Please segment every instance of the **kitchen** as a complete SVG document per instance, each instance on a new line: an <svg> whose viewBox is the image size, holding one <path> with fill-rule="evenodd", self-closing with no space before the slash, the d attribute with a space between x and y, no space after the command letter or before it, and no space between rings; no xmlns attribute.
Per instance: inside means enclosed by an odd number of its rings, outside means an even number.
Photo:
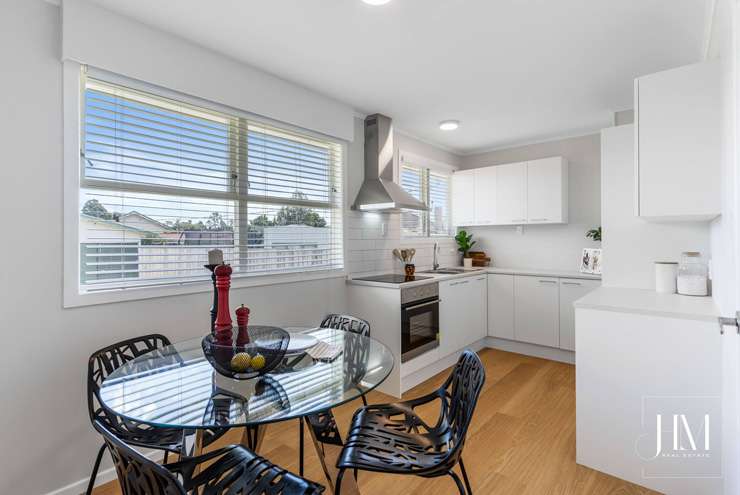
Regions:
<svg viewBox="0 0 740 495"><path fill-rule="evenodd" d="M0 470L1 493L130 495L118 448L180 488L188 483L173 456L186 463L230 448L241 467L256 457L307 493L615 494L740 495L740 201L739 0L607 1L282 0L275 2L201 2L195 0L8 0L0 19L7 73L0 130L7 142L0 190L11 240L2 300L3 326L16 347L3 358L6 427L0 437L8 449ZM221 459L199 473L205 478L230 466ZM163 431L171 435L146 443L141 437Z"/></svg>
<svg viewBox="0 0 740 495"><path fill-rule="evenodd" d="M393 145L392 119L374 114L365 119L365 175L353 207L378 223L376 245L384 248L383 270L352 273L347 285L349 311L366 319L401 364L378 389L397 397L453 365L461 350L490 348L577 365L577 462L665 493L715 493L719 488L713 475L698 480L645 475L646 457L634 456L634 442L645 435L644 397L662 396L666 389L703 399L706 414L721 417L721 345L718 318L721 314L712 298L709 275L710 221L720 216L720 80L718 63L710 61L636 78L634 110L615 113L614 124L600 133L463 157L466 165L451 172L449 198L452 225L458 227L454 245L447 239L399 237L396 242L386 239L402 229L411 209L429 206L429 197L419 205L417 189L398 189L398 177L415 165L442 172L452 169ZM660 355L654 354L680 331L683 345ZM583 268L579 252L597 253L597 267ZM699 269L698 287L686 285L694 266ZM615 401L609 414L603 410L604 391ZM657 369L671 369L670 375L646 378ZM712 430L711 444L722 444L719 429ZM618 456L601 448L606 442L622 453ZM478 261L466 254L486 247ZM678 146L675 139L682 134L694 137ZM637 335L627 334L619 325L634 327ZM706 165L698 171L692 164L700 158ZM662 170L668 153L672 169ZM692 408L680 400L671 407ZM640 422L625 420L625 410ZM670 270L667 286L661 269ZM631 351L638 341L642 353ZM673 194L687 190L685 199ZM708 470L718 476L717 464ZM707 359L696 362L697 353ZM612 371L624 369L618 378ZM608 361L611 369L600 369Z"/></svg>

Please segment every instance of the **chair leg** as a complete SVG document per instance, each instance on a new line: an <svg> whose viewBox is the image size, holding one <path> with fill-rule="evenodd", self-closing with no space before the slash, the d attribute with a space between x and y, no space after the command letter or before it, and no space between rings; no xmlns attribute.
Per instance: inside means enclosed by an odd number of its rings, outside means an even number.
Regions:
<svg viewBox="0 0 740 495"><path fill-rule="evenodd" d="M368 405L368 403L365 395L362 395L361 398L364 405L366 408Z"/></svg>
<svg viewBox="0 0 740 495"><path fill-rule="evenodd" d="M450 470L448 473L453 479L455 482L458 489L460 493L460 495L466 495L465 489L462 482L461 481L457 474Z"/></svg>
<svg viewBox="0 0 740 495"><path fill-rule="evenodd" d="M300 416L299 421L299 430L300 428L299 435L299 473L302 478L304 474L304 418Z"/></svg>
<svg viewBox="0 0 740 495"><path fill-rule="evenodd" d="M86 495L91 495L92 493L99 468L102 458L104 452L106 448L106 444L103 444L99 450L97 455L87 488Z"/></svg>
<svg viewBox="0 0 740 495"><path fill-rule="evenodd" d="M465 485L468 495L473 495L473 491L472 491L467 473L464 464L462 457L460 457L459 462Z"/></svg>
<svg viewBox="0 0 740 495"><path fill-rule="evenodd" d="M340 468L337 477L335 488L335 494L333 495L340 495L341 491L341 487L343 476L344 476L345 468Z"/></svg>
<svg viewBox="0 0 740 495"><path fill-rule="evenodd" d="M162 465L167 464L168 460L168 457L169 451L165 450L164 453Z"/></svg>

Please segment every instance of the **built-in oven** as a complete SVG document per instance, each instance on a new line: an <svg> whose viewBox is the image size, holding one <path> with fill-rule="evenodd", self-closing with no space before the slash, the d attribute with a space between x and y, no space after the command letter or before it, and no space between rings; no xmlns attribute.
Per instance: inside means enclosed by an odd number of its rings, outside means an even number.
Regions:
<svg viewBox="0 0 740 495"><path fill-rule="evenodd" d="M439 290L438 283L430 283L413 287L401 288L401 329L402 333L401 362L405 362L439 346Z"/></svg>

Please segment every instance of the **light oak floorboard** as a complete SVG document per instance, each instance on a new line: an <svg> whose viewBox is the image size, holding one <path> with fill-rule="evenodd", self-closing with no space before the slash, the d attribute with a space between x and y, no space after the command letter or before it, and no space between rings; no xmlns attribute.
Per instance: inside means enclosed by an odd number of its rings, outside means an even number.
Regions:
<svg viewBox="0 0 740 495"><path fill-rule="evenodd" d="M655 492L582 466L575 464L575 369L572 365L486 348L479 353L486 368L487 378L468 435L463 456L475 495L649 495ZM428 479L360 472L359 485L362 494L406 495L457 494L452 478ZM298 420L281 423L267 429L260 454L294 473L298 468ZM307 432L305 476L324 484L324 476ZM404 394L404 398L417 397L437 389L449 374L446 370ZM357 400L334 410L341 433L345 435L353 412L363 404ZM120 495L118 483L114 481L95 489L95 495ZM393 402L393 398L373 391L368 397L369 403ZM438 411L437 404L430 404L421 409L423 417L434 418ZM238 430L228 435L230 443L239 443Z"/></svg>

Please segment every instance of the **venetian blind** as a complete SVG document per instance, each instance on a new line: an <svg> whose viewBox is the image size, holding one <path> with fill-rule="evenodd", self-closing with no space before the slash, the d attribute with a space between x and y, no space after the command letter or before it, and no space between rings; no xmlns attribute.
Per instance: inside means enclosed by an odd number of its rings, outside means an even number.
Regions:
<svg viewBox="0 0 740 495"><path fill-rule="evenodd" d="M342 145L336 142L258 122L236 113L223 112L89 78L85 82L82 130L82 174L80 194L80 287L84 291L189 282L209 277L204 267L209 249L220 248L238 276L342 268Z"/></svg>
<svg viewBox="0 0 740 495"><path fill-rule="evenodd" d="M414 167L409 165L402 165L400 172L400 177L401 187L407 192L415 198L421 201L425 201L424 172L421 168ZM402 234L406 236L420 236L425 234L425 213L418 210L403 210L401 214L401 226Z"/></svg>

